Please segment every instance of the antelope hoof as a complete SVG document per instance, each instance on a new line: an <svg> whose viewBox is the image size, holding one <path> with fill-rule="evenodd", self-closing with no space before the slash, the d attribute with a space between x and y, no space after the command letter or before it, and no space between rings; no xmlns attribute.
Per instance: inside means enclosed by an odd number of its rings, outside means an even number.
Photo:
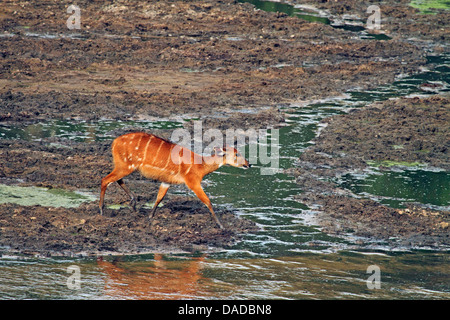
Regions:
<svg viewBox="0 0 450 320"><path fill-rule="evenodd" d="M225 229L220 221L217 219L216 222L220 229Z"/></svg>
<svg viewBox="0 0 450 320"><path fill-rule="evenodd" d="M132 198L130 202L130 204L134 212L138 211L136 209L136 202L135 198Z"/></svg>
<svg viewBox="0 0 450 320"><path fill-rule="evenodd" d="M152 209L152 210L149 215L149 219L153 219L154 216L156 211L156 208Z"/></svg>

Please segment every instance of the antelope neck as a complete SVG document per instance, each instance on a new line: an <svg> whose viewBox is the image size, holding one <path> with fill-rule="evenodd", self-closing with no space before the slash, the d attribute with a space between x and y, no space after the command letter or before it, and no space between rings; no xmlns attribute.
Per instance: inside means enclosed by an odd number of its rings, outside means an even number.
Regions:
<svg viewBox="0 0 450 320"><path fill-rule="evenodd" d="M216 170L224 164L223 162L223 158L216 155L212 155L214 156L204 156L203 159L203 166L205 174L206 175Z"/></svg>

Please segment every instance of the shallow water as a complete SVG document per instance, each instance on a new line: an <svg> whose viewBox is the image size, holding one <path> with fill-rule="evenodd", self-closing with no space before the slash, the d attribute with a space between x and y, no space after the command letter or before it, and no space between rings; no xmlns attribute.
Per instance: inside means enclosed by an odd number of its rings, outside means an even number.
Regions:
<svg viewBox="0 0 450 320"><path fill-rule="evenodd" d="M409 169L383 172L375 172L370 174L359 176L348 174L342 178L341 186L357 194L365 195L379 199L381 203L387 204L393 207L404 207L403 203L412 201L428 205L441 210L450 210L450 173L443 171L427 171L419 169L413 170Z"/></svg>
<svg viewBox="0 0 450 320"><path fill-rule="evenodd" d="M153 130L158 129L174 129L182 127L182 122L165 120L163 119L151 121L123 121L102 119L97 121L55 120L44 121L46 122L31 123L20 127L20 128L6 124L0 124L0 138L7 139L20 139L28 141L39 141L44 138L57 137L79 142L83 141L88 142L93 141L110 140L114 137L111 133L113 130L125 128L136 127Z"/></svg>
<svg viewBox="0 0 450 320"><path fill-rule="evenodd" d="M254 221L264 229L259 233L245 235L243 240L228 250L215 250L203 255L155 254L134 256L108 257L99 260L86 258L32 258L4 253L0 260L0 299L227 299L450 299L449 271L450 267L448 252L433 252L422 249L391 248L385 243L369 239L360 239L350 235L340 238L328 236L313 224L315 212L292 198L303 191L293 178L280 171L273 175L260 175L261 163L251 169L246 171L227 167L212 174L205 180L205 189L216 206L233 206L241 216ZM449 91L450 56L429 57L430 70L410 77L406 77L376 90L348 92L345 96L290 107L289 126L279 129L280 169L291 167L301 151L309 145L320 129L319 121L331 115L344 113L351 108L364 106L372 102L402 96L434 93L420 89L420 85L427 81L439 84L436 91ZM358 194L370 196L390 205L399 206L407 200L438 206L449 206L448 187L450 183L448 172L419 167L401 168L389 171L381 171L376 168L366 175L349 175L342 177L341 185ZM111 130L130 126L151 129L172 129L180 125L170 121L161 120L156 122L133 122L101 121L97 122L69 121L51 121L18 128L0 126L0 138L38 140L54 136L77 141L112 139ZM368 280L371 273L367 271L371 265L380 269L380 289L373 289ZM77 287L71 282L72 270L79 270L81 283ZM185 188L174 188L171 192L185 194ZM429 192L430 186L437 192ZM386 190L381 185L390 185Z"/></svg>
<svg viewBox="0 0 450 320"><path fill-rule="evenodd" d="M342 251L337 253L305 252L290 256L278 256L261 259L250 258L232 259L219 259L205 256L189 257L153 255L105 259L101 261L96 260L48 259L25 259L15 256L4 256L0 261L0 298L5 299L375 299L448 299L450 295L448 288L448 255L441 253L393 253ZM368 266L378 266L380 270L380 289L371 289L368 270ZM80 275L78 288L70 278L77 267Z"/></svg>

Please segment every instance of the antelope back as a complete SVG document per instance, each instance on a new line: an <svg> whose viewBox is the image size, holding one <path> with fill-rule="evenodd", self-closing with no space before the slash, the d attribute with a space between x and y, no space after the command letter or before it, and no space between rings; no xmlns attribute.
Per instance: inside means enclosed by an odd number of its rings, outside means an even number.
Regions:
<svg viewBox="0 0 450 320"><path fill-rule="evenodd" d="M168 183L184 183L183 170L185 165L181 160L183 152L186 154L193 153L188 150L166 140L150 134L140 132L138 133L131 133L123 135L115 139L112 146L113 157L115 165L131 171L138 170L146 177ZM175 149L179 152L178 157L176 152L171 152Z"/></svg>

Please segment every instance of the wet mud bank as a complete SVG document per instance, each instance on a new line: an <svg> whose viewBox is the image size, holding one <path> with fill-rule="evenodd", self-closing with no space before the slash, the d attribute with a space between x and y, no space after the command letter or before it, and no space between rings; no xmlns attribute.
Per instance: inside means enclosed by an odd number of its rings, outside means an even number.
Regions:
<svg viewBox="0 0 450 320"><path fill-rule="evenodd" d="M232 1L214 2L204 1L192 3L177 2L163 3L159 2L139 3L117 1L110 4L86 1L78 2L83 20L81 30L68 30L64 23L68 17L64 3L37 2L19 5L3 1L0 23L3 34L1 39L0 120L25 121L50 118L113 119L131 119L191 114L202 117L218 114L231 114L242 108L251 109L296 101L337 95L346 90L357 87L366 88L393 81L396 74L412 73L425 62L424 52L414 45L399 40L379 41L360 40L350 31L335 29L327 25L309 22L282 14L261 11L249 4L236 3ZM251 124L257 126L257 120Z"/></svg>
<svg viewBox="0 0 450 320"><path fill-rule="evenodd" d="M375 12L372 7L369 11L369 6L374 6L378 7L380 15L380 24L379 29L373 29L373 33L383 33L395 39L401 39L419 46L427 50L435 50L439 52L443 50L448 50L449 36L447 28L450 22L450 18L448 14L448 10L432 8L433 4L432 1L414 6L410 0L395 0L373 1L369 2L353 0L331 1L290 0L286 2L296 6L312 6L323 13L322 14L329 17L331 24L335 26L352 25L358 27L365 26L369 17ZM416 7L426 7L431 6L425 10Z"/></svg>
<svg viewBox="0 0 450 320"><path fill-rule="evenodd" d="M219 250L230 246L240 239L241 234L258 231L258 227L250 221L238 218L233 212L225 209L215 210L226 229L219 229L210 216L208 209L200 202L186 197L177 197L167 201L157 212L152 220L149 219L150 208L142 208L137 212L125 206L119 210L115 210L107 208L103 216L98 215L98 207L96 203L88 203L75 208L60 208L37 206L22 206L15 204L0 204L0 248L4 250L42 256L84 256L112 254L174 253Z"/></svg>
<svg viewBox="0 0 450 320"><path fill-rule="evenodd" d="M445 210L435 210L417 203L408 203L406 208L392 208L367 197L357 196L348 190L340 187L336 179L350 172L362 172L375 164L381 170L388 171L397 166L412 164L423 165L444 169L448 171L450 163L450 133L448 128L450 109L450 100L442 96L432 96L428 98L404 98L377 103L361 109L353 109L348 114L333 116L322 121L327 124L314 141L314 145L305 150L296 163L297 167L288 170L306 192L297 196L298 200L319 211L316 222L323 227L324 231L332 234L343 235L348 233L369 238L382 240L392 245L411 247L447 248L450 244L449 233L450 212ZM385 166L386 163L395 164L392 168Z"/></svg>
<svg viewBox="0 0 450 320"><path fill-rule="evenodd" d="M326 126L315 140L316 144L313 148L317 152L322 152L333 156L354 157L361 160L380 162L388 160L394 162L415 162L441 168L450 171L450 147L449 143L450 131L448 125L450 118L450 100L443 96L433 96L428 98L402 98L373 104L368 108L350 110L348 114L329 118L322 121ZM361 163L356 160L356 167Z"/></svg>

